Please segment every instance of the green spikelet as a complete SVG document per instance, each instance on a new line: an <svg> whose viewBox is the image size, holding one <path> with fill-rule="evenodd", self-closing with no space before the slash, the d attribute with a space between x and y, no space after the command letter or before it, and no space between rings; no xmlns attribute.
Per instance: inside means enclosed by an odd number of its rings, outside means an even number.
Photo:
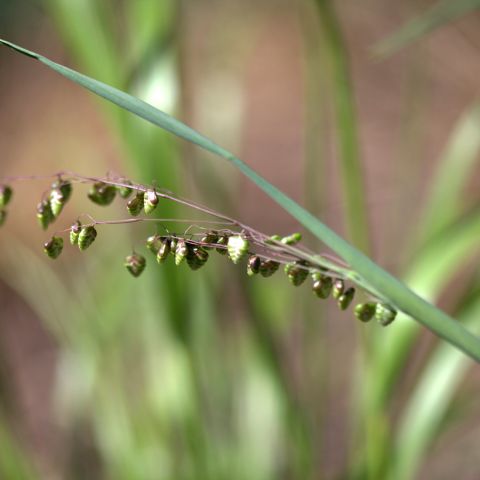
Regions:
<svg viewBox="0 0 480 480"><path fill-rule="evenodd" d="M312 286L312 290L317 297L324 299L328 298L332 290L333 284L333 279L330 277L319 272L315 272L312 276L313 283Z"/></svg>
<svg viewBox="0 0 480 480"><path fill-rule="evenodd" d="M363 322L367 322L371 320L375 314L377 304L375 303L366 303L362 304L358 304L355 306L354 313L357 319L358 319Z"/></svg>
<svg viewBox="0 0 480 480"><path fill-rule="evenodd" d="M115 186L107 184L103 182L95 182L91 187L87 195L90 200L98 205L102 206L106 206L110 205L113 201L116 195L117 190Z"/></svg>
<svg viewBox="0 0 480 480"><path fill-rule="evenodd" d="M159 264L164 263L170 253L171 249L171 244L170 239L166 238L164 238L161 243L161 244L157 253L156 259Z"/></svg>
<svg viewBox="0 0 480 480"><path fill-rule="evenodd" d="M131 274L135 277L139 277L144 270L146 266L146 259L141 255L134 253L126 257L125 260L124 265Z"/></svg>
<svg viewBox="0 0 480 480"><path fill-rule="evenodd" d="M66 180L59 179L53 183L52 183L51 187L52 191L54 189L58 189L61 191L63 198L65 204L70 198L73 190L71 182Z"/></svg>
<svg viewBox="0 0 480 480"><path fill-rule="evenodd" d="M216 248L216 250L219 254L224 255L228 254L227 253L227 248L226 248L228 244L228 236L224 235L223 235L219 237L216 243L218 243L216 244L222 246L225 248Z"/></svg>
<svg viewBox="0 0 480 480"><path fill-rule="evenodd" d="M216 244L219 238L217 232L213 231L211 231L206 234L206 235L202 237L201 242L205 244ZM211 250L212 247L207 245L203 245L202 248L206 250Z"/></svg>
<svg viewBox="0 0 480 480"><path fill-rule="evenodd" d="M132 194L133 190L132 188L127 185L132 185L132 183L128 180L122 180L122 183L126 186L116 186L116 189L118 193L121 198L126 199Z"/></svg>
<svg viewBox="0 0 480 480"><path fill-rule="evenodd" d="M7 216L7 211L4 209L0 209L0 227L5 223Z"/></svg>
<svg viewBox="0 0 480 480"><path fill-rule="evenodd" d="M63 194L60 188L55 188L50 191L49 200L50 198L50 205L52 213L54 218L57 218L60 214L66 202Z"/></svg>
<svg viewBox="0 0 480 480"><path fill-rule="evenodd" d="M230 258L234 264L238 264L243 257L248 253L249 245L249 241L244 237L240 235L235 235L230 237L229 237L227 246L228 254Z"/></svg>
<svg viewBox="0 0 480 480"><path fill-rule="evenodd" d="M37 206L37 211L36 215L38 222L42 229L46 230L48 228L49 224L53 222L55 218L51 209L50 202L47 200L42 200Z"/></svg>
<svg viewBox="0 0 480 480"><path fill-rule="evenodd" d="M187 256L189 252L189 248L187 244L184 239L179 239L175 250L175 265L178 266L184 261Z"/></svg>
<svg viewBox="0 0 480 480"><path fill-rule="evenodd" d="M142 191L138 191L134 197L127 203L127 209L129 213L133 216L137 216L142 210L144 203L144 192Z"/></svg>
<svg viewBox="0 0 480 480"><path fill-rule="evenodd" d="M1 185L0 186L0 207L4 207L8 205L11 199L13 194L13 190L12 189L9 185L3 184Z"/></svg>
<svg viewBox="0 0 480 480"><path fill-rule="evenodd" d="M248 276L252 276L258 274L260 270L261 260L259 256L255 255L251 255L248 260L247 265L247 274Z"/></svg>
<svg viewBox="0 0 480 480"><path fill-rule="evenodd" d="M144 197L144 210L146 214L149 214L153 212L157 206L159 202L159 198L155 190L150 189L145 192Z"/></svg>
<svg viewBox="0 0 480 480"><path fill-rule="evenodd" d="M352 301L354 297L355 293L355 288L351 287L346 290L338 297L337 301L338 305L341 310L345 310L348 308Z"/></svg>
<svg viewBox="0 0 480 480"><path fill-rule="evenodd" d="M173 255L175 255L175 252L177 247L178 239L174 236L170 238L170 253ZM174 233L173 235L175 235Z"/></svg>
<svg viewBox="0 0 480 480"><path fill-rule="evenodd" d="M149 237L148 237L146 241L146 245L147 249L153 253L156 256L162 244L162 240L165 238L158 235L153 235Z"/></svg>
<svg viewBox="0 0 480 480"><path fill-rule="evenodd" d="M81 251L86 250L94 241L97 235L96 229L92 226L83 226L80 231L78 239L78 246Z"/></svg>
<svg viewBox="0 0 480 480"><path fill-rule="evenodd" d="M300 286L304 282L308 276L309 272L305 267L306 263L302 261L296 261L298 262L290 263L285 265L284 270L291 284L295 286Z"/></svg>
<svg viewBox="0 0 480 480"><path fill-rule="evenodd" d="M340 296L344 293L345 285L343 280L338 278L334 280L333 285L332 291L332 295L335 299L339 299Z"/></svg>
<svg viewBox="0 0 480 480"><path fill-rule="evenodd" d="M71 245L78 245L79 237L81 230L81 223L77 220L71 227L69 236Z"/></svg>
<svg viewBox="0 0 480 480"><path fill-rule="evenodd" d="M281 242L282 238L280 235L279 235L276 234L271 236L267 239L266 239L264 243L270 245L272 245L276 243L277 242Z"/></svg>
<svg viewBox="0 0 480 480"><path fill-rule="evenodd" d="M301 241L303 236L299 233L294 233L290 235L282 238L281 238L280 242L286 245L290 245L291 246L295 245Z"/></svg>
<svg viewBox="0 0 480 480"><path fill-rule="evenodd" d="M377 303L375 313L375 317L379 323L383 326L387 326L395 320L397 313L398 312L387 304Z"/></svg>
<svg viewBox="0 0 480 480"><path fill-rule="evenodd" d="M259 272L262 276L266 278L271 276L279 269L280 265L281 264L273 260L262 260L259 268Z"/></svg>
<svg viewBox="0 0 480 480"><path fill-rule="evenodd" d="M63 249L63 238L55 236L53 236L49 241L44 244L44 251L49 258L55 259L60 255Z"/></svg>
<svg viewBox="0 0 480 480"><path fill-rule="evenodd" d="M188 249L187 258L187 263L192 270L197 270L203 266L208 261L209 255L207 251L200 247L195 246Z"/></svg>

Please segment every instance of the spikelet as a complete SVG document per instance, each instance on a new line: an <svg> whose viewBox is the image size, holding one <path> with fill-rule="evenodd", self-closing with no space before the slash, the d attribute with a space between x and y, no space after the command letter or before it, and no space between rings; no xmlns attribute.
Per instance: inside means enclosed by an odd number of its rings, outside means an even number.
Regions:
<svg viewBox="0 0 480 480"><path fill-rule="evenodd" d="M54 218L58 217L63 209L66 202L64 195L60 188L55 188L50 191L49 197L51 210Z"/></svg>
<svg viewBox="0 0 480 480"><path fill-rule="evenodd" d="M13 194L13 190L12 189L9 185L3 184L1 185L0 186L0 207L4 207L8 205L10 201Z"/></svg>
<svg viewBox="0 0 480 480"><path fill-rule="evenodd" d="M189 246L188 251L186 258L187 259L187 263L192 270L197 270L203 266L208 261L209 255L207 251L200 247L193 246Z"/></svg>
<svg viewBox="0 0 480 480"><path fill-rule="evenodd" d="M146 260L143 256L136 253L134 253L126 257L125 260L124 265L127 269L134 277L138 277L144 270L146 266Z"/></svg>
<svg viewBox="0 0 480 480"><path fill-rule="evenodd" d="M158 235L153 235L149 237L148 237L146 241L146 245L147 249L153 253L156 256L162 244L162 240L165 238Z"/></svg>
<svg viewBox="0 0 480 480"><path fill-rule="evenodd" d="M155 190L150 189L145 192L144 197L144 210L146 214L149 214L153 212L157 206L159 202L159 198Z"/></svg>
<svg viewBox="0 0 480 480"><path fill-rule="evenodd" d="M284 270L291 284L295 286L300 286L304 282L308 276L309 272L307 268L305 268L306 264L304 261L298 261L286 264Z"/></svg>
<svg viewBox="0 0 480 480"><path fill-rule="evenodd" d="M59 189L61 192L65 203L70 199L72 192L72 185L70 181L60 179L51 184L51 189Z"/></svg>
<svg viewBox="0 0 480 480"><path fill-rule="evenodd" d="M87 195L90 200L98 205L102 206L106 206L110 205L113 201L116 195L117 190L115 186L107 184L103 182L95 182L91 187Z"/></svg>
<svg viewBox="0 0 480 480"><path fill-rule="evenodd" d="M355 288L351 287L346 290L338 297L337 302L338 305L341 310L345 310L348 308L352 301L354 297L355 293Z"/></svg>
<svg viewBox="0 0 480 480"><path fill-rule="evenodd" d="M357 319L358 319L363 322L367 322L371 320L375 314L377 304L375 303L366 303L362 304L358 304L355 306L354 313Z"/></svg>
<svg viewBox="0 0 480 480"><path fill-rule="evenodd" d="M248 276L252 276L258 274L260 270L261 260L259 256L255 255L251 255L248 260L247 265L247 274Z"/></svg>
<svg viewBox="0 0 480 480"><path fill-rule="evenodd" d="M189 248L185 240L183 239L179 239L175 250L175 265L178 266L184 261L187 256L189 252Z"/></svg>
<svg viewBox="0 0 480 480"><path fill-rule="evenodd" d="M120 197L124 199L128 198L132 193L133 189L128 186L133 184L128 180L122 180L123 185L125 186L116 186L116 189Z"/></svg>
<svg viewBox="0 0 480 480"><path fill-rule="evenodd" d="M262 260L259 269L259 273L265 278L272 276L275 272L279 269L280 265L279 263L273 260Z"/></svg>
<svg viewBox="0 0 480 480"><path fill-rule="evenodd" d="M332 296L336 299L337 299L343 294L345 287L344 280L338 278L334 280L332 291Z"/></svg>
<svg viewBox="0 0 480 480"><path fill-rule="evenodd" d="M249 246L249 242L246 238L241 235L236 235L229 237L227 247L228 251L228 255L234 264L238 264L243 257L248 253Z"/></svg>
<svg viewBox="0 0 480 480"><path fill-rule="evenodd" d="M49 241L44 244L44 251L47 255L49 257L53 259L56 259L61 253L63 249L63 238L57 236L53 236Z"/></svg>
<svg viewBox="0 0 480 480"><path fill-rule="evenodd" d="M227 252L228 238L230 238L226 235L223 235L219 237L216 243L218 245L223 246L223 249L222 247L216 248L216 250L219 254L224 255L225 255L229 252Z"/></svg>
<svg viewBox="0 0 480 480"><path fill-rule="evenodd" d="M69 236L71 245L78 245L79 237L81 230L81 223L77 220L71 227Z"/></svg>
<svg viewBox="0 0 480 480"><path fill-rule="evenodd" d="M211 231L201 238L201 243L208 244L216 244L219 238L218 233L214 231ZM207 245L203 245L202 248L206 250L211 250L212 246Z"/></svg>
<svg viewBox="0 0 480 480"><path fill-rule="evenodd" d="M280 239L280 242L286 245L292 246L298 243L302 240L302 235L299 233L294 233L290 235Z"/></svg>
<svg viewBox="0 0 480 480"><path fill-rule="evenodd" d="M55 218L51 209L50 202L44 198L37 206L37 211L36 215L38 222L42 229L46 230L48 228L49 224L53 222Z"/></svg>
<svg viewBox="0 0 480 480"><path fill-rule="evenodd" d="M92 226L83 226L80 231L78 239L78 246L81 251L86 250L94 241L97 235L96 229Z"/></svg>
<svg viewBox="0 0 480 480"><path fill-rule="evenodd" d="M375 313L375 317L378 322L383 326L387 326L395 320L397 313L398 312L388 305L387 304L377 303Z"/></svg>
<svg viewBox="0 0 480 480"><path fill-rule="evenodd" d="M133 216L137 216L142 210L144 203L144 192L142 191L137 191L136 195L127 203L127 209L129 213Z"/></svg>
<svg viewBox="0 0 480 480"><path fill-rule="evenodd" d="M315 272L312 276L313 283L312 286L312 290L317 297L324 299L328 298L332 290L333 282L332 278L319 272Z"/></svg>
<svg viewBox="0 0 480 480"><path fill-rule="evenodd" d="M170 239L166 238L164 238L161 243L161 244L157 253L156 259L159 264L164 263L168 256L171 250L171 246Z"/></svg>

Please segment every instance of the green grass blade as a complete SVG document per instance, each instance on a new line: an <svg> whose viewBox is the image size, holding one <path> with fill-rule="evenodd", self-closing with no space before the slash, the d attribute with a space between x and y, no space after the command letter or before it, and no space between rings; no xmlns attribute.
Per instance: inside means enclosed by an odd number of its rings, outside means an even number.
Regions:
<svg viewBox="0 0 480 480"><path fill-rule="evenodd" d="M409 44L414 42L435 29L440 27L477 8L480 7L480 0L444 0L435 4L426 12L422 15L415 18L409 22L398 31L378 44L374 49L374 53L382 57L390 55Z"/></svg>
<svg viewBox="0 0 480 480"><path fill-rule="evenodd" d="M54 62L42 56L0 39L0 43L30 57L35 58L53 70L87 89L167 131L225 159L235 166L318 238L341 257L368 283L397 308L418 321L444 339L456 346L476 360L480 361L480 340L470 333L453 319L418 296L399 280L384 270L362 253L330 229L318 219L267 181L236 156L181 122L135 97Z"/></svg>
<svg viewBox="0 0 480 480"><path fill-rule="evenodd" d="M461 205L461 194L471 176L476 165L480 146L480 105L475 102L465 113L457 123L455 130L452 134L444 152L436 173L431 183L432 187L430 194L427 200L422 220L420 224L421 231L419 232L420 244L432 238L459 216Z"/></svg>
<svg viewBox="0 0 480 480"><path fill-rule="evenodd" d="M331 73L330 90L333 98L339 142L340 160L347 228L349 236L355 246L368 253L370 245L368 219L365 204L365 196L359 147L353 87L350 78L347 51L344 44L338 20L330 1L320 0L315 0L319 14L325 46Z"/></svg>
<svg viewBox="0 0 480 480"><path fill-rule="evenodd" d="M442 344L436 348L411 395L400 422L395 451L394 476L395 480L406 480L412 478L420 465L430 444L434 438L460 383L463 379L468 368L472 366L472 362L459 352L448 345ZM458 316L470 328L480 334L480 300L478 300Z"/></svg>

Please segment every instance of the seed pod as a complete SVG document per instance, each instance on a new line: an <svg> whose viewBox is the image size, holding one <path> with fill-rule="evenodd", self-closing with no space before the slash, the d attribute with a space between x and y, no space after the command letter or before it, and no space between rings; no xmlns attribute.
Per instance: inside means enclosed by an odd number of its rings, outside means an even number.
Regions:
<svg viewBox="0 0 480 480"><path fill-rule="evenodd" d="M70 241L71 245L78 245L79 237L81 230L81 224L78 220L71 226L70 231Z"/></svg>
<svg viewBox="0 0 480 480"><path fill-rule="evenodd" d="M214 231L211 231L201 238L201 242L207 244L216 244L219 238L218 233ZM211 250L212 247L207 245L203 245L202 248L206 250Z"/></svg>
<svg viewBox="0 0 480 480"><path fill-rule="evenodd" d="M116 187L112 185L107 184L103 182L95 182L91 187L87 195L90 200L98 205L103 206L110 205L113 201L116 195Z"/></svg>
<svg viewBox="0 0 480 480"><path fill-rule="evenodd" d="M397 313L398 312L387 304L377 303L375 313L375 317L379 323L383 326L387 326L395 320Z"/></svg>
<svg viewBox="0 0 480 480"><path fill-rule="evenodd" d="M255 255L251 255L248 260L247 265L247 274L248 276L252 276L258 274L260 270L261 260L259 256Z"/></svg>
<svg viewBox="0 0 480 480"><path fill-rule="evenodd" d="M146 266L146 259L141 255L134 253L131 255L126 257L124 265L127 269L134 277L138 277L144 270Z"/></svg>
<svg viewBox="0 0 480 480"><path fill-rule="evenodd" d="M336 280L335 278L333 285L332 294L335 299L337 299L343 294L345 287L344 281L341 279L337 278Z"/></svg>
<svg viewBox="0 0 480 480"><path fill-rule="evenodd" d="M137 216L141 211L143 207L144 203L144 192L142 191L138 191L134 197L127 203L127 209L129 213L133 216Z"/></svg>
<svg viewBox="0 0 480 480"><path fill-rule="evenodd" d="M37 206L37 214L36 214L39 225L45 230L48 228L49 224L55 220L50 204L49 200L43 199Z"/></svg>
<svg viewBox="0 0 480 480"><path fill-rule="evenodd" d="M12 188L8 185L4 184L0 186L0 207L4 207L7 206L11 199L13 192Z"/></svg>
<svg viewBox="0 0 480 480"><path fill-rule="evenodd" d="M187 256L189 252L189 248L185 240L183 239L179 239L175 250L175 265L178 266L184 261Z"/></svg>
<svg viewBox="0 0 480 480"><path fill-rule="evenodd" d="M187 263L192 270L197 270L203 266L207 262L209 255L207 251L200 247L194 247L189 249L187 256Z"/></svg>
<svg viewBox="0 0 480 480"><path fill-rule="evenodd" d="M80 231L78 239L78 246L81 251L86 250L94 241L97 235L96 229L92 226L83 226Z"/></svg>
<svg viewBox="0 0 480 480"><path fill-rule="evenodd" d="M149 237L148 237L146 242L146 246L148 250L150 250L156 256L162 244L162 240L166 237L162 237L158 235L153 235Z"/></svg>
<svg viewBox="0 0 480 480"><path fill-rule="evenodd" d="M281 265L277 262L273 260L262 260L259 269L260 274L264 277L266 278L271 276L277 271L280 266Z"/></svg>
<svg viewBox="0 0 480 480"><path fill-rule="evenodd" d="M0 226L2 226L5 222L7 215L7 211L4 209L0 209Z"/></svg>
<svg viewBox="0 0 480 480"><path fill-rule="evenodd" d="M290 235L282 238L281 238L280 242L286 245L294 245L300 242L302 238L302 235L299 233L294 233Z"/></svg>
<svg viewBox="0 0 480 480"><path fill-rule="evenodd" d="M122 180L122 183L126 186L116 186L116 189L121 198L125 199L129 197L133 191L133 189L126 185L132 185L132 183L128 180Z"/></svg>
<svg viewBox="0 0 480 480"><path fill-rule="evenodd" d="M159 200L159 198L155 190L147 190L144 195L144 210L146 214L150 214L157 207Z"/></svg>
<svg viewBox="0 0 480 480"><path fill-rule="evenodd" d="M44 244L44 251L47 255L49 257L53 259L56 259L61 253L63 249L63 238L55 236L53 236L49 241Z"/></svg>
<svg viewBox="0 0 480 480"><path fill-rule="evenodd" d="M159 249L157 254L156 259L159 264L165 262L171 250L171 248L170 239L166 238L164 238Z"/></svg>
<svg viewBox="0 0 480 480"><path fill-rule="evenodd" d="M176 238L175 236L170 238L170 253L173 255L175 255L176 247L177 249L178 238ZM174 233L173 235L175 235Z"/></svg>
<svg viewBox="0 0 480 480"><path fill-rule="evenodd" d="M219 237L216 243L217 245L221 245L222 246L227 247L228 241L228 236L224 235L223 235ZM227 248L216 248L216 250L219 254L224 255L228 254L227 253Z"/></svg>
<svg viewBox="0 0 480 480"><path fill-rule="evenodd" d="M319 272L315 272L312 276L313 282L312 286L312 290L316 295L318 297L324 299L328 298L332 290L333 283L333 279L326 275L324 275Z"/></svg>
<svg viewBox="0 0 480 480"><path fill-rule="evenodd" d="M305 281L308 276L308 269L305 268L305 262L301 261L297 261L293 263L286 264L284 270L290 282L295 286L299 286Z"/></svg>
<svg viewBox="0 0 480 480"><path fill-rule="evenodd" d="M367 322L371 320L375 314L377 305L376 303L366 303L362 304L358 304L355 306L354 313L357 319L358 319L363 322Z"/></svg>
<svg viewBox="0 0 480 480"><path fill-rule="evenodd" d="M270 244L268 245L275 244L275 242L280 242L282 239L283 238L279 235L276 234L271 236L263 242L266 244Z"/></svg>
<svg viewBox="0 0 480 480"><path fill-rule="evenodd" d="M70 181L60 179L51 184L51 190L58 189L61 191L65 204L68 201L71 196L72 192L72 185Z"/></svg>
<svg viewBox="0 0 480 480"><path fill-rule="evenodd" d="M60 188L55 188L50 191L49 200L50 198L50 205L53 216L55 218L59 216L66 202L63 194Z"/></svg>
<svg viewBox="0 0 480 480"><path fill-rule="evenodd" d="M352 301L354 297L355 293L355 288L351 287L346 290L338 297L337 302L338 305L341 310L345 310L348 308Z"/></svg>
<svg viewBox="0 0 480 480"><path fill-rule="evenodd" d="M238 264L243 257L248 253L249 241L244 237L240 235L236 235L229 237L227 246L228 254L230 258L234 264Z"/></svg>

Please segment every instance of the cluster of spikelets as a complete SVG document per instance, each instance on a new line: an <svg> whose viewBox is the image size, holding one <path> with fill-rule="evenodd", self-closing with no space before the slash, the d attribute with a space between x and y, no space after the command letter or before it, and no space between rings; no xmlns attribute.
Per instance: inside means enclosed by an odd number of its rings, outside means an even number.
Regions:
<svg viewBox="0 0 480 480"><path fill-rule="evenodd" d="M236 232L228 230L213 230L206 233L198 240L175 235L151 235L146 242L146 248L154 254L159 265L164 263L169 257L173 257L175 265L180 266L184 261L193 270L197 270L206 264L209 258L209 251L214 249L221 255L227 255L235 265L246 259L246 272L248 276L259 275L263 277L271 277L284 263L284 272L292 285L300 287L310 276L312 281L312 291L318 298L325 299L332 296L341 310L346 310L355 298L355 287L346 287L344 279L325 268L314 265L303 259L296 259L292 261L279 260L275 255L279 252L292 256L291 251L283 251L281 247L290 247L299 243L302 239L300 232L284 237L276 235L265 239L262 244L267 253L256 253L251 251L252 236L248 231ZM130 215L137 216L143 211L147 214L152 213L158 205L160 197L154 189L136 190L128 180L122 180L120 186L95 180L88 193L88 198L97 205L106 206L112 203L117 194L124 199L131 197L128 201L126 207ZM37 206L37 221L44 230L57 219L72 194L72 183L59 177L51 186L49 191ZM395 319L397 312L388 304L381 302L358 303L354 309L355 316L365 323L375 317L384 326L389 324ZM77 219L69 229L70 243L84 251L96 240L97 232L93 224L82 225ZM124 266L135 277L140 276L145 269L147 263L145 257L134 251L125 258ZM64 244L63 237L55 235L44 244L44 253L54 260L61 254ZM0 226L7 216L5 208L13 195L12 188L8 185L0 185Z"/></svg>

